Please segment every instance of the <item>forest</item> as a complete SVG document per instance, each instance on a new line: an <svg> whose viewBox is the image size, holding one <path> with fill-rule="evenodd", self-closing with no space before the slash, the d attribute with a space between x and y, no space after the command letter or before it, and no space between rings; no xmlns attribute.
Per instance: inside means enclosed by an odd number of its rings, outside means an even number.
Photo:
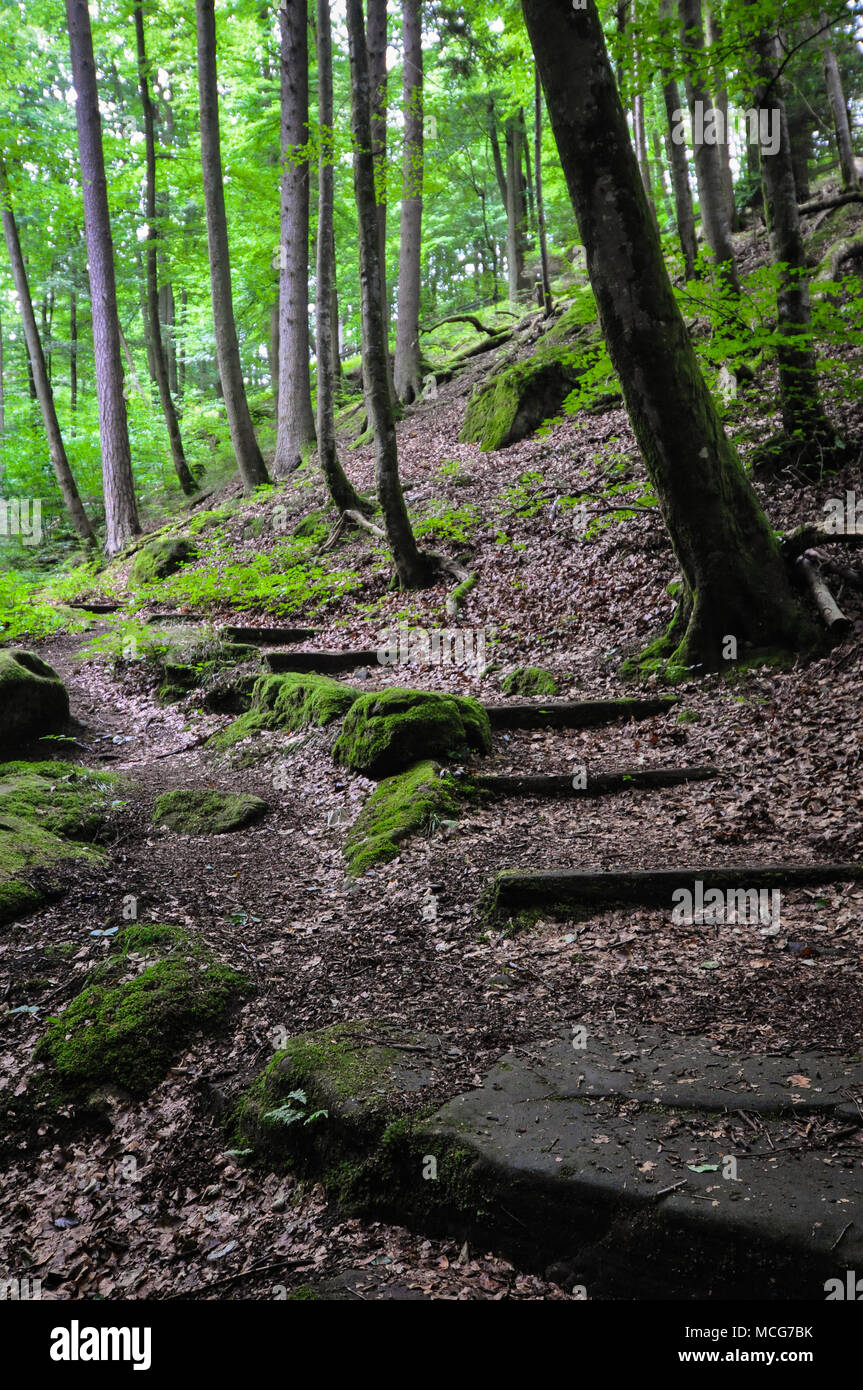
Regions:
<svg viewBox="0 0 863 1390"><path fill-rule="evenodd" d="M0 822L0 1299L32 1315L34 1365L113 1359L156 1374L170 1334L203 1338L219 1372L219 1336L254 1302L276 1346L292 1303L386 1301L577 1302L639 1315L669 1364L699 1358L698 1337L723 1337L721 1359L773 1362L764 1321L818 1323L822 1303L863 1299L863 844L860 736L863 617L863 9L851 0L64 0L1 0L0 12ZM824 1361L841 1343L834 1323L789 1359ZM208 1365L173 1343L174 1365Z"/></svg>

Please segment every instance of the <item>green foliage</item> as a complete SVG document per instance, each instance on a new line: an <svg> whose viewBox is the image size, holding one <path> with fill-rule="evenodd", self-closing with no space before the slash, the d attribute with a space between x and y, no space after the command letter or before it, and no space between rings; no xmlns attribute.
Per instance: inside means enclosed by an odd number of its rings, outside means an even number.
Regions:
<svg viewBox="0 0 863 1390"><path fill-rule="evenodd" d="M518 668L506 676L501 683L502 691L508 695L529 696L533 695L550 696L557 692L557 681L552 673L540 667Z"/></svg>
<svg viewBox="0 0 863 1390"><path fill-rule="evenodd" d="M481 525L481 517L477 508L469 504L454 508L444 502L431 503L433 509L430 514L414 520L413 527L415 535L418 539L425 536L432 537L439 541L447 541L461 545L468 545Z"/></svg>

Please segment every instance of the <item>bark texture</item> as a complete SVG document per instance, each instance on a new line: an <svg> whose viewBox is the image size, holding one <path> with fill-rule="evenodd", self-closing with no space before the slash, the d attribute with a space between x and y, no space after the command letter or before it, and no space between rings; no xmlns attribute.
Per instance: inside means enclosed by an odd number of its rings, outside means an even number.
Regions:
<svg viewBox="0 0 863 1390"><path fill-rule="evenodd" d="M694 138L694 157L702 222L705 236L722 280L735 290L739 290L734 256L721 157L718 145ZM700 103L706 121L713 106L704 75L704 37L701 0L679 0L679 10L682 52L687 64L686 87L691 112L695 123L696 106Z"/></svg>
<svg viewBox="0 0 863 1390"><path fill-rule="evenodd" d="M858 187L847 105L838 64L829 28L826 28L822 42L823 62L825 81L831 112L839 159L843 187L849 189ZM826 16L822 13L820 19L822 25L826 24Z"/></svg>

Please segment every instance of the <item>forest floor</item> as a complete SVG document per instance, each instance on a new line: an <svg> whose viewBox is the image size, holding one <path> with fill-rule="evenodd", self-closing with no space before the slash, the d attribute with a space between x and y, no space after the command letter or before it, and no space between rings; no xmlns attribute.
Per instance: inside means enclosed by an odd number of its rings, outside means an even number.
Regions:
<svg viewBox="0 0 863 1390"><path fill-rule="evenodd" d="M257 989L222 1034L186 1051L146 1103L117 1099L108 1131L73 1133L9 1164L0 1181L0 1266L40 1276L46 1298L273 1298L274 1290L339 1281L361 1298L551 1299L568 1297L560 1286L480 1250L377 1222L347 1219L329 1204L321 1187L243 1167L227 1152L219 1105L267 1063L279 1027L291 1035L352 1019L385 1020L441 1038L433 1095L441 1101L476 1086L505 1051L528 1050L574 1025L651 1024L678 1036L698 1034L719 1048L795 1054L809 1048L856 1052L863 985L863 885L783 892L779 931L722 923L681 927L664 911L637 907L603 913L577 924L548 918L515 935L486 929L479 916L479 895L500 868L623 867L856 860L863 856L861 761L863 594L839 583L836 596L854 626L840 647L787 671L764 668L678 684L679 706L654 718L596 729L498 732L490 757L465 760L465 771L555 773L712 764L719 775L707 783L586 800L508 799L469 809L457 826L405 842L399 858L352 881L344 876L344 819L353 819L374 785L335 766L331 730L262 735L230 752L214 753L202 741L230 718L204 712L194 699L166 706L139 672L82 654L94 633L54 637L36 648L69 685L80 762L129 775L123 803L111 816L107 865L75 867L63 898L5 929L0 944L5 993L0 1069L5 1086L19 1087L45 1019L71 998L108 945L90 934L122 925L121 903L134 894L140 920L188 925L224 961L252 976ZM642 478L625 411L616 406L560 422L546 435L489 455L458 441L467 395L482 363L408 414L398 427L401 471L411 511L431 518L460 509L465 536L429 535L480 575L457 620L446 618L444 587L408 596L388 593L384 557L365 536L348 536L330 560L359 579L310 619L322 628L314 648L373 647L394 623L491 633L491 668L370 666L343 679L364 689L400 684L501 700L500 675L516 666L539 665L556 673L559 699L606 698L628 693L616 673L623 656L640 648L670 619L674 559L655 507L631 516L611 511L606 485ZM253 792L271 806L264 821L229 836L194 838L152 828L154 798L179 786ZM860 449L852 444L844 472L805 486L790 478L757 487L776 528L823 516L824 501L860 487ZM260 553L273 539L248 521L271 516L272 499L245 506L232 550L236 559ZM309 468L276 494L295 522L325 501ZM572 501L585 493L607 524L588 539L575 527ZM834 400L830 408L849 441L860 438L860 410ZM373 484L372 449L345 456L359 488ZM234 617L228 601L208 607L207 621L273 622L263 614ZM45 965L46 947L76 946L62 967ZM754 439L771 431L771 419L756 420L744 404ZM137 1157L137 1181L121 1177L126 1154ZM652 678L640 694L665 688ZM24 1001L37 1012L10 1012Z"/></svg>

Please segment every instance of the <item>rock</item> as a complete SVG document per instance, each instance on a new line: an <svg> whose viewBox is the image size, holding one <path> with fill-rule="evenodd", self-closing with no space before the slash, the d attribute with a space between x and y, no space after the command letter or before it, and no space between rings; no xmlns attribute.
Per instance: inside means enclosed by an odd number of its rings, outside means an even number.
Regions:
<svg viewBox="0 0 863 1390"><path fill-rule="evenodd" d="M357 698L357 691L329 677L310 672L291 672L286 674L263 676L255 684L251 697L251 708L237 720L214 736L211 741L215 747L229 747L243 739L265 730L284 729L294 731L310 725L322 727L345 714Z"/></svg>
<svg viewBox="0 0 863 1390"><path fill-rule="evenodd" d="M164 826L177 832L196 836L227 833L241 829L261 818L269 809L267 803L254 796L193 789L180 789L161 795L156 802L152 823L157 826Z"/></svg>
<svg viewBox="0 0 863 1390"><path fill-rule="evenodd" d="M484 451L501 448L524 439L546 420L559 412L565 399L575 387L586 368L578 363L575 352L569 346L553 347L545 344L531 359L508 366L478 387L469 401L464 424L459 438L461 442L479 443Z"/></svg>
<svg viewBox="0 0 863 1390"><path fill-rule="evenodd" d="M488 753L492 747L488 717L480 704L473 699L395 687L361 696L354 702L346 716L342 732L334 744L333 755L337 761L366 776L380 778L399 772L419 759L456 757L470 751Z"/></svg>
<svg viewBox="0 0 863 1390"><path fill-rule="evenodd" d="M198 550L194 541L188 537L166 537L149 543L138 552L130 568L129 579L132 586L136 588L168 577L198 557Z"/></svg>
<svg viewBox="0 0 863 1390"><path fill-rule="evenodd" d="M53 762L12 762L0 765L0 800L4 809L0 825L0 921L16 918L33 909L52 892L62 863L75 859L99 860L100 852L92 843L102 827L109 800L122 785L122 779L114 774Z"/></svg>
<svg viewBox="0 0 863 1390"><path fill-rule="evenodd" d="M536 667L516 668L501 681L501 688L505 694L517 696L551 696L557 692L557 681L553 674L543 668Z"/></svg>
<svg viewBox="0 0 863 1390"><path fill-rule="evenodd" d="M55 731L63 726L69 717L69 700L65 686L53 668L32 653L20 650L2 650L0 654L0 744L10 744L37 738L42 734Z"/></svg>
<svg viewBox="0 0 863 1390"><path fill-rule="evenodd" d="M348 834L345 850L351 876L357 876L376 863L385 862L397 856L402 842L411 835L431 828L432 823L458 819L467 788L453 778L445 775L439 765L431 761L423 761L405 772L383 780L372 794Z"/></svg>
<svg viewBox="0 0 863 1390"><path fill-rule="evenodd" d="M91 983L50 1023L33 1056L46 1065L45 1079L37 1078L36 1091L44 1098L82 1103L97 1093L97 1108L104 1108L105 1088L118 1088L132 1096L144 1096L160 1081L185 1041L201 1029L211 1031L219 1024L233 1001L252 986L236 971L218 962L188 933L179 927L142 924L125 928L114 940L109 958L91 974ZM133 979L122 978L138 967Z"/></svg>

